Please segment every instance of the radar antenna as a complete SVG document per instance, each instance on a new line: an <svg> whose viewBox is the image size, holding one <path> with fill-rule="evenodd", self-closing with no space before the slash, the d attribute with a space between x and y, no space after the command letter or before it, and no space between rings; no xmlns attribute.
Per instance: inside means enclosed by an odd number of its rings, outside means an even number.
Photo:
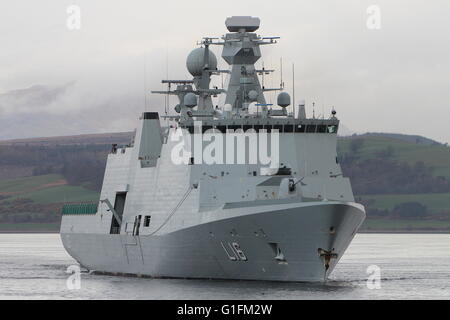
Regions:
<svg viewBox="0 0 450 320"><path fill-rule="evenodd" d="M295 104L296 106L295 99L295 67L293 62L292 65L292 110L295 115Z"/></svg>
<svg viewBox="0 0 450 320"><path fill-rule="evenodd" d="M283 89L284 89L283 74L283 65L282 56L280 59L280 88Z"/></svg>

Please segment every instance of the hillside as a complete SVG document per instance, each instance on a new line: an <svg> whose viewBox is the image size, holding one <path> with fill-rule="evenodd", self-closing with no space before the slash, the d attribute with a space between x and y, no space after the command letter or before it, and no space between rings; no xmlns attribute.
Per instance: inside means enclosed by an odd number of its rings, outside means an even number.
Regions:
<svg viewBox="0 0 450 320"><path fill-rule="evenodd" d="M383 137L409 142L416 143L414 144L436 145L442 145L442 144L434 140L424 137L417 135L410 135L394 133L369 132L364 134L359 135L359 137L365 138L366 137L370 137L374 136Z"/></svg>
<svg viewBox="0 0 450 320"><path fill-rule="evenodd" d="M368 218L363 226L363 231L450 231L450 148L423 137L388 134L366 134L339 138L338 147L339 158L345 175L350 177L357 201L361 202L366 206ZM59 211L64 202L85 202L98 201L106 158L111 143L125 144L130 141L133 133L102 134L0 141L0 231L57 231L60 218Z"/></svg>
<svg viewBox="0 0 450 320"><path fill-rule="evenodd" d="M373 230L410 231L418 230L427 231L439 230L450 231L450 147L422 137L393 134L374 133L340 138L338 145L338 152L342 167L345 175L351 178L353 188L357 201L365 205L368 217L363 228L368 231Z"/></svg>
<svg viewBox="0 0 450 320"><path fill-rule="evenodd" d="M0 181L0 231L11 231L15 230L26 231L56 231L59 227L60 217L59 212L63 203L70 202L90 202L99 200L99 195L97 191L90 190L82 186L69 185L63 176L58 174L43 175Z"/></svg>
<svg viewBox="0 0 450 320"><path fill-rule="evenodd" d="M49 204L61 202L73 202L96 201L98 197L98 191L90 190L82 186L77 186L69 185L62 175L56 174L50 174L48 175L44 175L7 180L0 181L0 197L4 198L0 201L0 205L9 202L13 202L18 199L29 199L38 204Z"/></svg>
<svg viewBox="0 0 450 320"><path fill-rule="evenodd" d="M443 176L450 180L450 147L419 136L396 135L380 134L367 134L348 137L343 137L339 139L338 150L338 154L355 153L361 161L370 159L387 158L395 161L404 162L413 165L418 162L423 162L432 172L436 176ZM352 143L354 144L356 140L364 141L360 147L352 150Z"/></svg>

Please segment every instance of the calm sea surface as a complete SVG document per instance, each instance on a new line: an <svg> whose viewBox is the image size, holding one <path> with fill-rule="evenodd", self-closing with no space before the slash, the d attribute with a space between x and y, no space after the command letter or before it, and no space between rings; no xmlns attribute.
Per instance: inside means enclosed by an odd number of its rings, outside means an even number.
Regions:
<svg viewBox="0 0 450 320"><path fill-rule="evenodd" d="M77 290L68 290L66 284L68 266L77 263L65 252L58 234L0 234L0 299L187 299L450 299L450 234L358 234L327 283L316 284L243 281L185 280L177 279L154 279L98 275L86 273L81 273L81 288ZM381 271L381 289L367 289L367 268L372 265L378 266Z"/></svg>

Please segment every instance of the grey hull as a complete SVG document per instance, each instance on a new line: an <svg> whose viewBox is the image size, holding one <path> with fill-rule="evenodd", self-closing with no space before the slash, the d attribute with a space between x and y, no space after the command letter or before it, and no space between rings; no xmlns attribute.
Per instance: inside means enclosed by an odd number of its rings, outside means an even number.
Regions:
<svg viewBox="0 0 450 320"><path fill-rule="evenodd" d="M322 203L324 204L246 215L202 224L157 236L141 236L98 234L62 233L61 238L68 253L83 266L89 269L102 272L146 275L155 277L208 278L287 281L321 281L330 274L348 246L366 216L361 206L351 203ZM324 262L317 252L319 248L331 251L337 255L331 260L329 269L325 271Z"/></svg>

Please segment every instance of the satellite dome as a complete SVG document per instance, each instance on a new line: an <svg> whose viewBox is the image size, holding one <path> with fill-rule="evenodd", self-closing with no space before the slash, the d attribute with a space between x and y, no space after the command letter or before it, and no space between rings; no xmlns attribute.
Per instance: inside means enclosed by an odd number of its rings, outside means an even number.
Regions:
<svg viewBox="0 0 450 320"><path fill-rule="evenodd" d="M184 96L184 105L187 107L192 108L196 106L197 104L197 97L194 93L190 92Z"/></svg>
<svg viewBox="0 0 450 320"><path fill-rule="evenodd" d="M190 74L195 77L196 76L200 76L202 75L204 59L205 48L196 48L188 55L186 63L187 68ZM209 64L208 68L211 69L217 69L217 61L216 57L212 51L208 49L209 53L209 60L208 64Z"/></svg>
<svg viewBox="0 0 450 320"><path fill-rule="evenodd" d="M290 95L286 92L282 92L278 95L277 99L277 103L279 106L284 108L290 105Z"/></svg>

